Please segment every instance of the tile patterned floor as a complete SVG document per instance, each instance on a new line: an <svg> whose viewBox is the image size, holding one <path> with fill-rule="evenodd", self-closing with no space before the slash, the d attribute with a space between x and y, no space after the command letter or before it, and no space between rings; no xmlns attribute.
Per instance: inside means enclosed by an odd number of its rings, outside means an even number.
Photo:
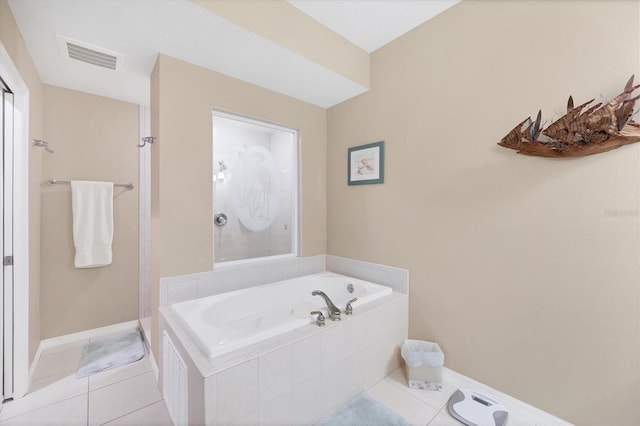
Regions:
<svg viewBox="0 0 640 426"><path fill-rule="evenodd" d="M80 379L74 377L83 347L90 339L81 341L48 349L41 357L34 374L30 392L23 398L3 404L0 410L0 425L159 425L171 425L171 421L155 379L150 359L146 357L138 362ZM461 383L455 383L455 379L444 375L443 391L439 392L412 389L408 388L404 372L401 367L366 391L373 397L405 418L413 425L446 426L461 425L447 413L446 404L449 397ZM511 411L508 425L533 426L537 423L530 420L522 413Z"/></svg>
<svg viewBox="0 0 640 426"><path fill-rule="evenodd" d="M146 357L138 362L80 379L74 377L84 345L91 340L88 339L47 349L42 355L34 373L29 393L23 398L3 404L0 413L0 425L86 425L172 425L171 421L157 384L150 360Z"/></svg>
<svg viewBox="0 0 640 426"><path fill-rule="evenodd" d="M413 425L444 426L461 426L460 422L451 417L446 407L447 402L453 392L460 387L473 387L466 383L457 383L455 378L448 375L446 369L443 373L443 389L439 391L433 391L414 389L409 388L407 382L403 366L369 389L367 391L371 396L403 417ZM527 417L528 413L516 411L511 407L507 426L535 426L537 422Z"/></svg>

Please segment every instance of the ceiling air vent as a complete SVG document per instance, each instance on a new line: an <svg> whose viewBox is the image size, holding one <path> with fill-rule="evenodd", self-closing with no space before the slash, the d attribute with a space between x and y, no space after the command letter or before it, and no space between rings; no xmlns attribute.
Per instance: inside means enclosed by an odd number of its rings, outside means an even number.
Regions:
<svg viewBox="0 0 640 426"><path fill-rule="evenodd" d="M83 47L75 44L67 43L68 54L70 58L85 62L94 65L114 70L116 69L117 59L118 57L101 52Z"/></svg>
<svg viewBox="0 0 640 426"><path fill-rule="evenodd" d="M67 58L83 62L93 65L117 71L121 70L124 60L124 55L68 38L63 36L57 35L58 46L61 54Z"/></svg>

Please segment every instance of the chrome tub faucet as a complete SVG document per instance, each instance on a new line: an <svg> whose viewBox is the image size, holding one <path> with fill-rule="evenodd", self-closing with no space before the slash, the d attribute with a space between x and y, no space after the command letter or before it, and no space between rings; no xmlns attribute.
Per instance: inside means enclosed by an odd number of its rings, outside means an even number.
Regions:
<svg viewBox="0 0 640 426"><path fill-rule="evenodd" d="M325 293L319 290L315 290L311 292L313 296L319 295L324 299L328 309L328 314L329 318L333 321L337 321L341 320L341 311L330 299Z"/></svg>

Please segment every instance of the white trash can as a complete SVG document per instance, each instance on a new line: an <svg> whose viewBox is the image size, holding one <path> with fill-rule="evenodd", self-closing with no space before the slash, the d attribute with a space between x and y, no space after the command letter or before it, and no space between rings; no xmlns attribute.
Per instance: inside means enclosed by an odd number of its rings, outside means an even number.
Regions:
<svg viewBox="0 0 640 426"><path fill-rule="evenodd" d="M405 369L409 388L415 389L438 390L442 390L442 369L444 362L444 355L437 343L408 339L402 344L401 354L405 362Z"/></svg>

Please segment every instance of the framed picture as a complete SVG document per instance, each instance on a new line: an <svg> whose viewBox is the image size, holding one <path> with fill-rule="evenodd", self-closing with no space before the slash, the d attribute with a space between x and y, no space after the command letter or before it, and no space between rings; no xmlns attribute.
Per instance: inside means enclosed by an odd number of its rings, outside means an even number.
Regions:
<svg viewBox="0 0 640 426"><path fill-rule="evenodd" d="M384 141L348 148L348 185L380 184L384 182Z"/></svg>

